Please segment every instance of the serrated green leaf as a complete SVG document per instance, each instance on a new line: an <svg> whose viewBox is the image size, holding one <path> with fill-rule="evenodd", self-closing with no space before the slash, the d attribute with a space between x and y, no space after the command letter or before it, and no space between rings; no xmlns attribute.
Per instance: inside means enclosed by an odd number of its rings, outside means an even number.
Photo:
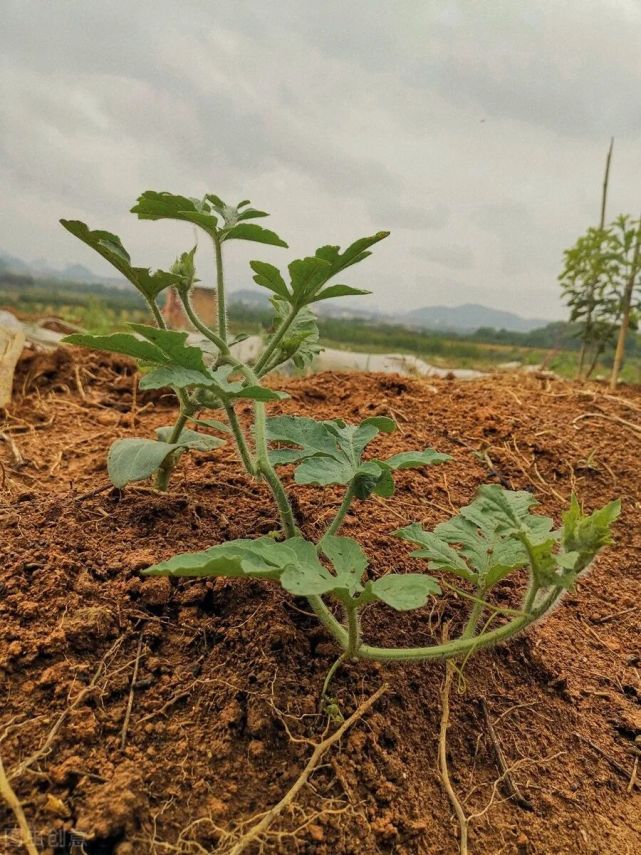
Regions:
<svg viewBox="0 0 641 855"><path fill-rule="evenodd" d="M148 363L161 363L167 360L162 351L154 345L128 333L115 333L107 335L80 334L76 333L62 338L63 343L81 346L97 350L125 355L135 358Z"/></svg>
<svg viewBox="0 0 641 855"><path fill-rule="evenodd" d="M347 296L362 296L371 294L372 292L368 290L360 289L345 285L339 284L329 286L318 293L314 298L313 302L317 302L328 299Z"/></svg>
<svg viewBox="0 0 641 855"><path fill-rule="evenodd" d="M140 219L156 220L167 219L186 221L199 226L212 236L216 234L218 226L218 220L207 201L190 198L166 192L146 191L139 196L136 204L132 207L131 212L137 214Z"/></svg>
<svg viewBox="0 0 641 855"><path fill-rule="evenodd" d="M323 553L331 562L336 572L336 578L335 583L337 588L346 590L351 597L363 589L361 581L364 572L368 564L368 560L358 542L349 537L325 536L320 543L320 547Z"/></svg>
<svg viewBox="0 0 641 855"><path fill-rule="evenodd" d="M293 261L288 265L291 287L291 297L287 298L297 307L302 307L313 301L314 296L322 287L331 275L331 264L317 257L308 257Z"/></svg>
<svg viewBox="0 0 641 855"><path fill-rule="evenodd" d="M441 590L436 580L429 576L421 574L389 574L366 584L363 596L363 601L379 600L398 611L406 611L420 608L425 605L430 596L440 594Z"/></svg>
<svg viewBox="0 0 641 855"><path fill-rule="evenodd" d="M97 252L123 275L127 279L146 297L151 300L155 299L163 290L171 286L181 284L182 278L178 275L160 270L153 272L148 268L133 267L129 255L118 236L103 230L90 230L84 222L61 219L60 223L72 234L81 240Z"/></svg>
<svg viewBox="0 0 641 855"><path fill-rule="evenodd" d="M195 370L205 374L209 373L203 358L203 350L199 347L187 345L188 332L162 329L148 325L130 322L129 326L137 333L160 349L166 356L164 362Z"/></svg>
<svg viewBox="0 0 641 855"><path fill-rule="evenodd" d="M250 241L287 248L288 244L278 236L275 232L250 223L240 223L227 230L221 232L221 241L225 241L233 239L237 239Z"/></svg>
<svg viewBox="0 0 641 855"><path fill-rule="evenodd" d="M178 554L143 571L143 575L163 575L184 577L230 576L246 576L254 578L277 579L284 568L297 562L296 553L283 544L266 537L254 540L242 539L228 542L200 552Z"/></svg>
<svg viewBox="0 0 641 855"><path fill-rule="evenodd" d="M107 467L110 480L119 489L131 482L144 480L154 474L170 454L180 450L182 446L178 443L161 442L149 439L129 438L118 440L111 445L107 460Z"/></svg>
<svg viewBox="0 0 641 855"><path fill-rule="evenodd" d="M188 449L205 452L213 450L225 444L225 440L188 429L183 428L176 444ZM166 426L155 429L158 440L165 443L169 442L173 430L173 426Z"/></svg>
<svg viewBox="0 0 641 855"><path fill-rule="evenodd" d="M296 367L300 369L307 367L322 350L319 341L319 332L316 317L309 308L304 307L298 311L279 344L280 357L277 365L291 359ZM275 295L271 300L275 310L275 329L288 316L290 308L289 303Z"/></svg>
<svg viewBox="0 0 641 855"><path fill-rule="evenodd" d="M428 559L430 568L446 571L472 582L477 582L478 574L472 571L456 550L434 532L425 531L417 522L393 532L395 536L422 547L412 553L413 557Z"/></svg>
<svg viewBox="0 0 641 855"><path fill-rule="evenodd" d="M331 266L331 274L332 276L352 265L357 263L369 256L371 253L367 251L370 247L388 236L389 232L385 231L381 231L372 236L362 238L355 241L341 254L339 246L326 246L319 248L316 252L316 256L328 262Z"/></svg>
<svg viewBox="0 0 641 855"><path fill-rule="evenodd" d="M391 457L384 461L390 468L395 470L400 469L419 468L425 466L433 465L446 462L452 459L450 455L438 452L429 448L422 451L414 451L402 452Z"/></svg>
<svg viewBox="0 0 641 855"><path fill-rule="evenodd" d="M273 265L266 262L258 261L250 261L250 266L256 275L253 278L257 284L270 290L289 303L292 300L286 284L279 270Z"/></svg>
<svg viewBox="0 0 641 855"><path fill-rule="evenodd" d="M179 366L168 365L154 369L143 375L139 382L139 389L144 390L167 388L184 388L192 386L205 386L212 385L211 375Z"/></svg>
<svg viewBox="0 0 641 855"><path fill-rule="evenodd" d="M284 455L281 448L270 452L270 458L275 465L302 461L295 474L296 483L326 486L330 484L346 484L355 479L356 496L364 498L380 486L380 495L390 495L393 491L390 484L389 469L379 461L361 463L362 452L368 443L381 431L390 432L396 428L395 421L386 417L373 417L366 419L358 426L348 425L341 420L320 422L307 418L288 416L282 416L267 420L268 440L284 442L299 446L298 451L290 450Z"/></svg>

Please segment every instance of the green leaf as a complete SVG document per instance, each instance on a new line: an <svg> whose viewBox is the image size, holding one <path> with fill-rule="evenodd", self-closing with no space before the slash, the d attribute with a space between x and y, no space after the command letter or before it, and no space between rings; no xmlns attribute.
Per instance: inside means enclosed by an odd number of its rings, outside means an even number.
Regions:
<svg viewBox="0 0 641 855"><path fill-rule="evenodd" d="M107 460L107 467L110 480L119 489L132 482L144 480L154 474L169 455L181 449L181 444L162 442L148 439L129 438L118 440L111 445Z"/></svg>
<svg viewBox="0 0 641 855"><path fill-rule="evenodd" d="M429 448L422 451L414 451L402 452L393 456L385 461L386 465L395 470L402 469L417 468L442 463L453 459L450 455L438 452Z"/></svg>
<svg viewBox="0 0 641 855"><path fill-rule="evenodd" d="M114 267L140 291L147 299L152 300L161 292L172 285L179 285L182 280L181 276L161 270L151 273L149 268L132 267L130 257L118 236L103 230L90 230L86 224L80 221L60 219L62 226L97 252Z"/></svg>
<svg viewBox="0 0 641 855"><path fill-rule="evenodd" d="M192 417L188 420L198 425L229 434L231 431L229 425L214 419L204 419Z"/></svg>
<svg viewBox="0 0 641 855"><path fill-rule="evenodd" d="M335 275L346 268L363 260L371 254L368 249L375 244L388 236L389 232L385 231L381 231L372 236L361 238L354 242L341 254L339 246L326 246L319 248L316 252L316 256L328 262L331 266L331 276Z"/></svg>
<svg viewBox="0 0 641 855"><path fill-rule="evenodd" d="M212 236L216 234L218 226L218 218L212 213L212 209L206 200L200 200L172 194L168 192L146 191L139 196L136 204L132 207L131 212L137 214L140 219L156 220L165 219L170 219L186 221L199 226Z"/></svg>
<svg viewBox="0 0 641 855"><path fill-rule="evenodd" d="M195 370L176 366L169 365L157 368L142 376L139 382L139 389L145 390L176 387L177 388L185 388L191 386L210 386L213 382L211 376Z"/></svg>
<svg viewBox="0 0 641 855"><path fill-rule="evenodd" d="M225 441L219 438L187 429L183 428L176 444L187 449L205 452L215 449L225 444ZM159 427L155 431L159 441L167 444L173 431L173 426Z"/></svg>
<svg viewBox="0 0 641 855"><path fill-rule="evenodd" d="M276 246L288 248L288 244L284 241L274 232L254 224L244 223L240 223L221 233L221 241L235 239L246 240Z"/></svg>
<svg viewBox="0 0 641 855"><path fill-rule="evenodd" d="M346 590L349 595L353 596L363 589L361 581L364 572L368 564L368 559L357 541L350 537L327 536L320 541L320 547L325 556L330 560L336 572L335 586L340 590Z"/></svg>
<svg viewBox="0 0 641 855"><path fill-rule="evenodd" d="M399 611L406 611L416 609L424 606L430 596L440 594L441 590L436 580L429 576L421 574L388 574L372 582L367 583L363 597L363 602L378 600Z"/></svg>
<svg viewBox="0 0 641 855"><path fill-rule="evenodd" d="M586 568L599 550L612 542L611 527L620 515L621 507L621 500L615 500L587 515L582 513L577 497L573 494L569 509L563 517L562 544L566 553L578 553L580 557L575 566L580 571Z"/></svg>
<svg viewBox="0 0 641 855"><path fill-rule="evenodd" d="M417 522L393 532L395 536L420 546L422 549L412 552L413 557L428 559L430 568L446 571L472 582L477 581L477 574L471 571L467 564L451 546L434 532L426 532Z"/></svg>
<svg viewBox="0 0 641 855"><path fill-rule="evenodd" d="M316 317L309 308L303 307L298 312L288 328L279 345L280 358L278 364L291 359L297 368L302 369L310 365L322 349L319 343L319 332ZM289 313L289 304L275 295L271 301L276 313L275 324L276 329Z"/></svg>
<svg viewBox="0 0 641 855"><path fill-rule="evenodd" d="M322 300L346 296L362 296L371 294L372 292L368 290L354 288L350 286L339 284L337 284L326 288L317 294L314 299L314 302L318 302Z"/></svg>
<svg viewBox="0 0 641 855"><path fill-rule="evenodd" d="M137 323L129 323L129 327L161 350L165 355L163 362L202 372L204 375L209 373L203 358L203 350L198 347L186 345L188 333L183 331L168 330Z"/></svg>
<svg viewBox="0 0 641 855"><path fill-rule="evenodd" d="M287 399L289 396L287 393L256 385L243 386L240 391L229 396L235 398L248 399L261 402L269 402Z"/></svg>
<svg viewBox="0 0 641 855"><path fill-rule="evenodd" d="M364 498L380 486L380 495L391 495L389 468L379 461L361 464L361 456L366 445L382 431L389 432L397 428L395 422L388 417L373 417L366 419L358 426L348 425L341 420L320 422L308 418L288 416L280 416L267 421L269 441L283 441L300 447L284 455L281 448L270 452L270 458L274 465L302 461L295 472L295 483L326 486L332 484L346 484L356 478L355 488L357 497Z"/></svg>
<svg viewBox="0 0 641 855"><path fill-rule="evenodd" d="M115 333L107 335L80 334L76 333L62 338L63 343L81 346L97 350L126 355L148 363L161 363L167 360L162 351L154 345L128 333Z"/></svg>
<svg viewBox="0 0 641 855"><path fill-rule="evenodd" d="M278 579L283 569L289 565L294 565L298 560L295 552L288 548L286 544L279 543L268 537L264 537L255 540L241 539L214 546L205 551L178 554L143 571L143 575L162 575L182 577L235 576L244 576L256 578Z"/></svg>
<svg viewBox="0 0 641 855"><path fill-rule="evenodd" d="M273 265L266 262L258 261L250 261L250 266L256 275L253 278L257 284L270 290L287 302L291 302L291 297L286 284L279 270Z"/></svg>
<svg viewBox="0 0 641 855"><path fill-rule="evenodd" d="M331 275L331 266L328 262L316 257L301 258L290 263L288 267L290 278L292 296L287 298L297 307L302 307L313 301L316 294L322 287Z"/></svg>

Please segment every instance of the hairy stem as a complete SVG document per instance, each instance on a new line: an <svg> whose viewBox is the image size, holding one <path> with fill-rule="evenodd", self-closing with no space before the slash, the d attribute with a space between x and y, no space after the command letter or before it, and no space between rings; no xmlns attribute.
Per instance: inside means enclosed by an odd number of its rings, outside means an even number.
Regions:
<svg viewBox="0 0 641 855"><path fill-rule="evenodd" d="M403 648L384 648L363 644L358 648L358 657L382 661L406 661L445 660L466 655L473 649L478 650L504 642L521 631L544 615L556 601L562 592L562 587L554 587L540 604L521 617L515 618L497 629L466 638L462 637L442 644L425 647Z"/></svg>
<svg viewBox="0 0 641 855"><path fill-rule="evenodd" d="M346 652L347 656L354 659L358 657L358 652L361 641L360 622L357 608L346 606L346 612L348 631L348 642Z"/></svg>
<svg viewBox="0 0 641 855"><path fill-rule="evenodd" d="M224 406L240 458L247 473L251 475L256 475L256 466L236 413L231 403L225 403Z"/></svg>
<svg viewBox="0 0 641 855"><path fill-rule="evenodd" d="M180 297L185 313L192 324L203 336L215 344L223 354L229 354L229 349L225 340L203 323L194 310L191 304L189 293L185 291L180 291Z"/></svg>
<svg viewBox="0 0 641 855"><path fill-rule="evenodd" d="M217 300L218 322L218 333L224 345L225 349L227 348L227 321L224 282L224 278L221 243L218 235L214 235L213 239L215 252L215 256L217 279Z"/></svg>
<svg viewBox="0 0 641 855"><path fill-rule="evenodd" d="M153 315L157 325L161 329L167 329L165 321L154 299L145 299Z"/></svg>
<svg viewBox="0 0 641 855"><path fill-rule="evenodd" d="M172 472L176 465L176 461L173 454L170 454L161 465L157 471L155 478L156 488L163 492L167 492L170 477ZM177 418L171 433L166 442L173 443L177 442L189 417L189 413L182 410Z"/></svg>
<svg viewBox="0 0 641 855"><path fill-rule="evenodd" d="M474 602L467 622L462 634L461 638L468 638L474 636L481 616L485 606L483 602L483 592L480 590L477 592L479 599Z"/></svg>
<svg viewBox="0 0 641 855"><path fill-rule="evenodd" d="M341 526L355 496L354 489L354 484L352 480L349 485L341 504L332 522L325 533L322 539L326 537L333 536L339 531Z"/></svg>
<svg viewBox="0 0 641 855"><path fill-rule="evenodd" d="M347 657L347 653L343 652L332 665L327 674L324 681L321 695L323 702L329 700L329 688L332 680L335 674Z"/></svg>
<svg viewBox="0 0 641 855"><path fill-rule="evenodd" d="M298 313L297 309L291 307L287 315L283 320L275 332L263 353L256 364L254 369L256 374L260 377L264 374L269 366L269 361Z"/></svg>

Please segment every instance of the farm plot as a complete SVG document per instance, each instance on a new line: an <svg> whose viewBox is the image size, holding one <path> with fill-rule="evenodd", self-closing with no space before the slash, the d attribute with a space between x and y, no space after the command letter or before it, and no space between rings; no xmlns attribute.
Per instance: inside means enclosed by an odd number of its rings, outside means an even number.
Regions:
<svg viewBox="0 0 641 855"><path fill-rule="evenodd" d="M40 850L53 853L228 852L283 798L313 756L314 746L341 726L318 707L323 683L338 650L304 601L267 581L219 578L195 579L143 578L139 572L178 553L277 531L279 516L266 488L241 472L230 444L181 458L165 495L142 483L118 490L107 481L105 452L113 440L150 433L175 418L173 399L157 391L138 394L135 367L127 359L69 349L22 359L1 445L3 564L0 573L0 752ZM469 503L482 483L531 492L558 524L573 491L585 499L588 512L621 496L624 506L611 545L546 620L508 643L459 663L452 680L447 748L449 778L469 821L470 851L477 853L634 853L641 843L641 800L635 771L641 725L639 594L641 394L604 395L602 389L526 378L487 378L467 383L411 380L394 376L322 374L305 380L277 380L290 399L270 404L270 412L358 422L368 418L394 418L399 430L377 435L366 454L387 459L410 448L432 446L453 459L435 468L398 471L394 498L354 502L341 531L357 540L369 555L371 579L393 572L418 572L410 547L389 533L417 521L429 530ZM332 696L345 718L376 697L322 757L304 787L245 851L333 853L456 853L459 829L437 768L445 667L439 663L391 664L346 661L333 677ZM388 646L440 643L444 625L453 637L460 634L470 603L434 569L444 594L403 615L373 606L363 613L362 630L367 642ZM316 541L333 518L344 491L293 484L291 472L283 470L303 536ZM500 604L517 609L525 580L511 576L500 584ZM0 813L4 850L20 852L12 813ZM237 405L241 426L250 418L251 401Z"/></svg>

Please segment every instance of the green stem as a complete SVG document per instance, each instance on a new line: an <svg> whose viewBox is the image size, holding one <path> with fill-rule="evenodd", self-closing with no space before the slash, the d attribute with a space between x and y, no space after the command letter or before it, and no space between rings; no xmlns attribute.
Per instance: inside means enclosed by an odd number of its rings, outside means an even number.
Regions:
<svg viewBox="0 0 641 855"><path fill-rule="evenodd" d="M157 471L155 480L157 489L163 492L167 491L170 477L175 465L174 455L170 454L161 465ZM172 443L177 442L189 417L189 413L181 411L175 423L167 442Z"/></svg>
<svg viewBox="0 0 641 855"><path fill-rule="evenodd" d="M358 658L371 659L385 662L392 661L410 661L443 660L463 656L473 649L478 650L503 642L524 629L546 613L558 598L563 589L556 586L537 608L532 610L530 614L513 620L494 630L467 638L461 638L439 645L427 647L405 648L384 648L362 644L358 651Z"/></svg>
<svg viewBox="0 0 641 855"><path fill-rule="evenodd" d="M348 635L347 631L333 615L319 595L313 595L306 598L309 604L324 627L337 642L341 647L346 648L348 643Z"/></svg>
<svg viewBox="0 0 641 855"><path fill-rule="evenodd" d="M247 473L252 476L256 474L256 466L246 440L236 413L231 403L224 403L224 406L240 458Z"/></svg>
<svg viewBox="0 0 641 855"><path fill-rule="evenodd" d="M229 354L229 349L225 340L204 324L197 315L191 304L189 293L181 290L180 295L181 302L188 318L195 328L206 338L215 344L223 354Z"/></svg>
<svg viewBox="0 0 641 855"><path fill-rule="evenodd" d="M214 234L213 238L215 253L217 280L217 300L218 322L218 333L227 350L227 321L225 297L223 264L221 243L218 235Z"/></svg>
<svg viewBox="0 0 641 855"><path fill-rule="evenodd" d="M358 610L348 605L345 610L347 619L348 631L348 643L346 651L347 657L354 659L358 658L358 653L361 642L360 624Z"/></svg>
<svg viewBox="0 0 641 855"><path fill-rule="evenodd" d="M482 601L482 596L483 592L479 590L478 595L479 599L474 602L467 622L461 637L466 638L472 637L475 635L477 627L485 605Z"/></svg>
<svg viewBox="0 0 641 855"><path fill-rule="evenodd" d="M321 540L327 537L334 536L339 530L355 496L354 485L353 481L350 483L334 519L323 536Z"/></svg>
<svg viewBox="0 0 641 855"><path fill-rule="evenodd" d="M265 350L254 367L255 372L258 376L262 376L265 372L271 357L282 340L285 334L298 313L298 309L291 307L287 315L283 320L269 342Z"/></svg>
<svg viewBox="0 0 641 855"><path fill-rule="evenodd" d="M326 702L329 698L329 686L336 672L348 656L344 651L333 664L326 675L323 686L321 696L323 701Z"/></svg>
<svg viewBox="0 0 641 855"><path fill-rule="evenodd" d="M145 299L153 315L157 325L161 329L167 329L165 321L154 299Z"/></svg>

